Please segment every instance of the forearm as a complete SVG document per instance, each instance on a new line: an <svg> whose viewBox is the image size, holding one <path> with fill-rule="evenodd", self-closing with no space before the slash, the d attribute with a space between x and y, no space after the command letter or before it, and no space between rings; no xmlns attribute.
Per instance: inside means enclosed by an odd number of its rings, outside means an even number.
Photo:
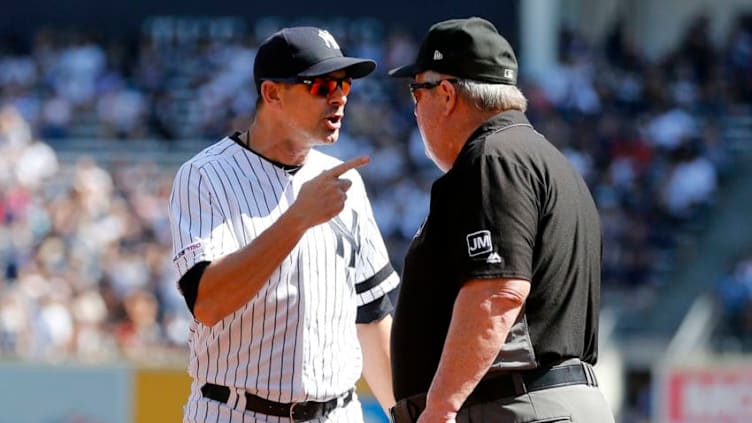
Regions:
<svg viewBox="0 0 752 423"><path fill-rule="evenodd" d="M465 283L455 302L450 326L440 362L427 396L427 408L434 417L452 419L469 395L493 363L520 311L527 293L524 289L522 293L515 286L510 290L498 280L476 280ZM526 285L530 285L524 281L514 281Z"/></svg>
<svg viewBox="0 0 752 423"><path fill-rule="evenodd" d="M301 239L307 229L327 221L342 211L347 198L346 194L352 183L348 178L339 178L348 171L368 163L368 157L362 156L337 165L302 184L295 201L275 222L247 245L235 252L215 260L205 269L200 281L194 309L194 316L205 325L212 326L245 304L258 293L263 285Z"/></svg>
<svg viewBox="0 0 752 423"><path fill-rule="evenodd" d="M202 276L194 309L195 317L205 325L212 326L245 304L258 293L263 285L300 240L307 229L306 225L290 209L249 244L237 251L215 260L207 267Z"/></svg>
<svg viewBox="0 0 752 423"><path fill-rule="evenodd" d="M390 356L389 349L389 340L392 323L392 316L388 315L377 322L357 325L358 335L363 353L363 375L371 390L387 415L395 402L392 385Z"/></svg>

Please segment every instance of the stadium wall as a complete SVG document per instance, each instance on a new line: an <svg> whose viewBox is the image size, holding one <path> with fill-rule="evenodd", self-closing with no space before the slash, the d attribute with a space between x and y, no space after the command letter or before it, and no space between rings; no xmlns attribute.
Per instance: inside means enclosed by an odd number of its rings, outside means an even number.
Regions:
<svg viewBox="0 0 752 423"><path fill-rule="evenodd" d="M37 423L44 422L67 423L153 423L178 422L182 420L182 408L190 391L190 379L183 368L158 368L142 367L124 364L90 365L70 364L60 365L35 363L3 362L0 366L0 380L3 386L0 398L0 423ZM365 384L360 382L358 390L367 423L388 423L387 419Z"/></svg>

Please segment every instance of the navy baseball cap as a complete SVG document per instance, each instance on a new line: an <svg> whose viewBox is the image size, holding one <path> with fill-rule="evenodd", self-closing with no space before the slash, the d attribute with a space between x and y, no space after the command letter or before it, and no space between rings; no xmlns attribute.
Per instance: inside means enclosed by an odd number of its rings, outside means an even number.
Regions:
<svg viewBox="0 0 752 423"><path fill-rule="evenodd" d="M389 70L389 75L395 77L413 77L419 73L430 70L472 80L491 83L515 85L517 81L518 64L513 49L506 39L500 35L494 25L487 20L477 17L447 20L432 25L421 43L415 63Z"/></svg>
<svg viewBox="0 0 752 423"><path fill-rule="evenodd" d="M375 61L361 58L345 57L333 36L326 30L314 27L290 27L281 30L273 34L264 41L258 49L254 63L254 79L258 90L262 81L266 79L280 79L300 77L315 77L339 70L345 70L348 76L354 78L361 78L371 73L376 67Z"/></svg>

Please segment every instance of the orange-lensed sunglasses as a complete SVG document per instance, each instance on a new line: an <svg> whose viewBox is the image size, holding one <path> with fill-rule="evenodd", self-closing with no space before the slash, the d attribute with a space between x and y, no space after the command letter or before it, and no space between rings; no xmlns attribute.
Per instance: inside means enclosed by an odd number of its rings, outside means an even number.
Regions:
<svg viewBox="0 0 752 423"><path fill-rule="evenodd" d="M348 95L350 91L352 83L352 78L315 77L310 79L306 78L268 79L275 82L297 83L307 85L309 93L316 96L325 97L336 91L338 87L342 89L344 95Z"/></svg>

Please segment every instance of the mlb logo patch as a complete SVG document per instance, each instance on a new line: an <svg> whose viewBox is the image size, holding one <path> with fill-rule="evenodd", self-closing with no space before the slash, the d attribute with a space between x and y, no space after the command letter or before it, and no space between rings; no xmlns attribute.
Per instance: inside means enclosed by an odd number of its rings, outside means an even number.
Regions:
<svg viewBox="0 0 752 423"><path fill-rule="evenodd" d="M195 252L202 249L202 245L201 241L197 241L187 246L182 250L175 255L172 260L175 262L189 253Z"/></svg>
<svg viewBox="0 0 752 423"><path fill-rule="evenodd" d="M482 230L472 233L471 233L466 236L469 257L473 257L482 254L492 252L492 244L490 231L486 230Z"/></svg>

